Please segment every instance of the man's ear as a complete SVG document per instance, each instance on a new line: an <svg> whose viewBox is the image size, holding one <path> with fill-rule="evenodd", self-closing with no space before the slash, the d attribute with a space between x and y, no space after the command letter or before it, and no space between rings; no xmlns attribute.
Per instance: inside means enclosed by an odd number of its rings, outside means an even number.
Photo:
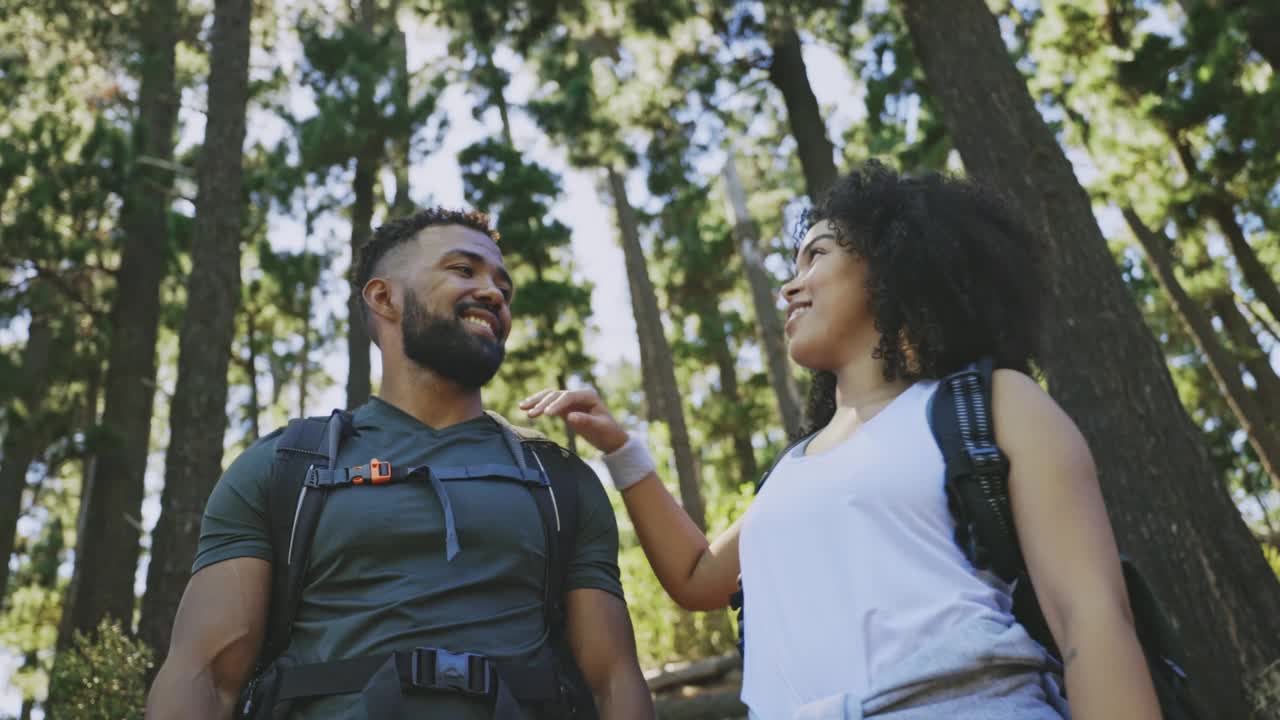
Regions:
<svg viewBox="0 0 1280 720"><path fill-rule="evenodd" d="M400 319L400 309L394 304L392 289L386 278L374 277L368 281L362 290L362 295L370 313L393 323L398 323Z"/></svg>

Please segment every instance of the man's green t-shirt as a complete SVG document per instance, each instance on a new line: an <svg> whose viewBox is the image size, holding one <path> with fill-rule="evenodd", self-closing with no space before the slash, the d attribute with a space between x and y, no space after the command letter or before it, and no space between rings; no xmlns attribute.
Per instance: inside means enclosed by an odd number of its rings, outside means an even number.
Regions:
<svg viewBox="0 0 1280 720"><path fill-rule="evenodd" d="M428 646L501 658L523 656L539 649L547 634L543 605L546 540L534 497L523 485L491 477L446 482L461 551L450 561L446 559L444 510L428 482L349 486L330 490L311 545L308 571L287 654L306 664ZM342 443L338 466L366 465L372 457L406 468L424 464L438 467L490 463L516 465L498 423L486 415L436 431L377 397L354 411L355 436ZM278 432L259 441L231 464L215 488L206 507L193 571L235 557L273 558L265 501ZM579 483L578 528L573 556L569 563L565 589L599 589L623 598L617 561L618 530L611 506L599 481ZM406 695L406 711L413 717L492 718L492 702L443 693ZM351 694L317 699L295 709L293 719L365 717L361 695Z"/></svg>

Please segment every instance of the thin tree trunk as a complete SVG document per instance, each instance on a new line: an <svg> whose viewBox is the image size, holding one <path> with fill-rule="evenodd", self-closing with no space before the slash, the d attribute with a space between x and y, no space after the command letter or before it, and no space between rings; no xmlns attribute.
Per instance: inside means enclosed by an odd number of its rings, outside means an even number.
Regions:
<svg viewBox="0 0 1280 720"><path fill-rule="evenodd" d="M1262 347L1248 321L1240 311L1229 291L1223 291L1212 300L1213 311L1219 317L1241 363L1254 379L1257 387L1256 393L1259 406L1267 414L1272 433L1280 433L1280 379L1270 362L1268 354Z"/></svg>
<svg viewBox="0 0 1280 720"><path fill-rule="evenodd" d="M1268 310L1274 320L1280 321L1280 290L1272 273L1262 262L1247 240L1241 227L1234 214L1234 203L1224 197L1211 199L1210 210L1226 239L1239 266L1245 281Z"/></svg>
<svg viewBox="0 0 1280 720"><path fill-rule="evenodd" d="M48 313L34 310L28 331L28 338L23 350L20 383L21 414L10 408L6 420L7 430L3 443L3 456L0 460L0 606L8 591L9 560L15 547L17 524L20 514L28 469L45 445L47 435L42 426L41 410L50 384L49 364L52 352L53 336Z"/></svg>
<svg viewBox="0 0 1280 720"><path fill-rule="evenodd" d="M1244 385L1232 355L1219 341L1209 318L1186 293L1174 273L1173 260L1166 245L1169 241L1147 227L1132 209L1126 207L1123 211L1124 217L1146 251L1158 280L1173 302L1175 311L1205 358L1208 367L1238 423L1256 452L1265 471L1276 488L1280 488L1280 436L1273 432L1256 398Z"/></svg>
<svg viewBox="0 0 1280 720"><path fill-rule="evenodd" d="M349 305L348 341L349 359L349 371L346 388L347 408L354 408L366 402L371 394L371 374L370 339L364 318L362 289L354 285L355 263L360 251L370 238L373 208L374 184L378 162L376 152L365 148L357 159L355 178L353 185L355 199L351 215L352 281Z"/></svg>
<svg viewBox="0 0 1280 720"><path fill-rule="evenodd" d="M304 323L302 333L303 345L302 343L299 380L298 417L307 417L308 383L309 385L311 341L312 334L309 322L310 308L310 301L305 305L308 314L303 319Z"/></svg>
<svg viewBox="0 0 1280 720"><path fill-rule="evenodd" d="M651 409L656 405L660 413L660 419L667 424L675 460L682 505L698 527L705 530L705 508L674 370L670 348L662 328L660 311L654 287L649 276L634 211L627 198L624 177L613 168L608 167L608 180L617 215L629 282L632 292L632 306L636 321L641 349L642 373L646 378L645 386Z"/></svg>
<svg viewBox="0 0 1280 720"><path fill-rule="evenodd" d="M798 438L802 428L802 414L798 393L790 366L781 316L775 301L776 294L760 253L758 227L748 212L746 194L736 168L736 158L731 154L723 170L731 212L735 222L734 231L751 294L758 335L763 349L768 373L784 428L789 438Z"/></svg>
<svg viewBox="0 0 1280 720"><path fill-rule="evenodd" d="M728 407L736 411L742 407L743 401L739 387L735 359L724 329L724 319L718 309L713 305L701 313L701 320L704 325L703 338L708 343L719 375L720 393ZM751 438L752 429L749 423L739 422L732 426L730 433L739 474L739 484L753 483L760 477Z"/></svg>
<svg viewBox="0 0 1280 720"><path fill-rule="evenodd" d="M255 439L262 437L260 424L261 404L259 390L257 384L257 345L256 308L248 308L246 314L248 357L244 364L248 380L248 411L251 435ZM304 328L303 347L305 352L307 340Z"/></svg>
<svg viewBox="0 0 1280 720"><path fill-rule="evenodd" d="M1159 348L1126 290L1093 215L1090 200L1039 113L1002 40L997 23L981 0L903 0L901 6L931 92L938 99L943 118L970 175L1008 195L1038 234L1045 267L1045 301L1039 357L1052 393L1078 424L1092 447L1110 514L1121 547L1140 564L1170 610L1185 647L1196 649L1188 661L1196 693L1222 717L1249 717L1248 679L1267 668L1280 654L1280 587L1209 460L1203 437L1182 408Z"/></svg>
<svg viewBox="0 0 1280 720"><path fill-rule="evenodd" d="M85 506L84 527L77 543L75 596L69 601L72 615L68 628L92 634L102 619L109 616L131 629L135 602L134 583L139 553L140 521L156 379L156 347L159 313L159 289L164 274L172 177L172 159L178 100L175 84L175 52L178 8L176 0L147 0L140 9L138 31L142 45L139 108L134 147L148 162L138 161L133 169L122 213L124 249L117 277L117 296L111 315L112 336L105 389L104 429L107 435L98 451L93 477L81 499Z"/></svg>
<svg viewBox="0 0 1280 720"><path fill-rule="evenodd" d="M170 443L167 450L160 516L152 535L151 556L139 627L140 638L152 648L158 665L166 657L174 616L187 583L199 536L203 507L222 470L223 445L226 429L227 375L240 292L240 251L244 210L242 152L245 137L252 0L215 0L208 87L209 112L200 164L192 246L192 267L188 282L188 304L180 334L178 372L170 413Z"/></svg>
<svg viewBox="0 0 1280 720"><path fill-rule="evenodd" d="M790 17L782 15L771 20L770 39L772 58L768 72L770 80L783 96L791 132L797 143L797 150L805 177L807 194L816 203L837 178L834 152L821 111L811 86L803 57L801 40Z"/></svg>
<svg viewBox="0 0 1280 720"><path fill-rule="evenodd" d="M404 133L392 140L392 164L396 185L392 210L393 216L403 216L411 213L413 204L410 195L409 171L413 129L413 123L404 122ZM394 90L398 110L406 116L411 111L410 98L410 77L407 56L406 34L398 25L398 2L393 2L388 12L389 21L393 24L392 34L397 56L398 65L394 79Z"/></svg>
<svg viewBox="0 0 1280 720"><path fill-rule="evenodd" d="M1189 177L1195 179L1212 188L1196 198L1206 212L1218 225L1236 259L1246 283L1268 310L1274 320L1280 322L1280 289L1271 273L1261 261L1249 243L1236 217L1234 208L1239 204L1238 200L1214 178L1208 178L1202 170L1189 143L1173 126L1165 124L1164 129Z"/></svg>
<svg viewBox="0 0 1280 720"><path fill-rule="evenodd" d="M355 284L356 265L360 253L372 234L371 228L374 205L374 190L382 152L383 137L368 137L357 153L353 186L354 200L351 212L351 277L348 307L348 375L346 385L346 402L348 408L355 408L367 401L372 393L371 380L370 337L364 319L362 289ZM361 0L359 21L363 30L372 36L376 22L376 0ZM361 86L360 91L360 115L365 116L372 114L373 88Z"/></svg>

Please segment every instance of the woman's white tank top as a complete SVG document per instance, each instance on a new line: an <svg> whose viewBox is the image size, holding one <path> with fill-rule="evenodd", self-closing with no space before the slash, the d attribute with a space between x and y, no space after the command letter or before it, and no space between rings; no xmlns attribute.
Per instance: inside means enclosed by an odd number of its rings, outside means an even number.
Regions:
<svg viewBox="0 0 1280 720"><path fill-rule="evenodd" d="M1009 622L1011 602L1005 586L987 573L978 574L953 540L955 524L946 500L944 462L928 425L928 405L938 383L923 380L912 385L837 447L808 456L801 445L781 460L744 517L739 550L746 602L745 629L746 646L743 697L754 718L789 718L797 706L838 693L867 694L878 677L929 638L957 624L982 616Z"/></svg>

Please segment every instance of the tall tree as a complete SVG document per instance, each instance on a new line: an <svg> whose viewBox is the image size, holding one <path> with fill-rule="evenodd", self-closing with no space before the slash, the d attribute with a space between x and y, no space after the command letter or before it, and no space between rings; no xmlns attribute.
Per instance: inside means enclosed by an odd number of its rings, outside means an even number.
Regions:
<svg viewBox="0 0 1280 720"><path fill-rule="evenodd" d="M698 470L690 440L680 393L676 379L670 346L663 331L661 313L640 238L639 222L627 195L624 176L612 166L606 169L609 190L617 217L631 295L632 308L637 328L646 396L652 416L663 421L667 426L675 459L681 502L685 510L699 528L706 529L705 506L700 486Z"/></svg>
<svg viewBox="0 0 1280 720"><path fill-rule="evenodd" d="M175 81L175 50L178 20L177 0L147 0L137 14L136 35L140 44L140 81L133 144L135 155L122 210L124 246L118 271L116 297L110 316L111 336L102 423L107 435L100 448L93 472L82 491L84 524L77 542L75 572L65 611L71 617L67 627L92 635L101 619L111 616L131 627L135 600L133 587L139 553L140 518L156 378L156 347L160 306L159 291L169 250L169 201L172 190L172 161L178 97Z"/></svg>
<svg viewBox="0 0 1280 720"><path fill-rule="evenodd" d="M244 208L242 150L246 132L252 0L216 0L210 41L209 110L203 149L200 155L192 250L192 267L187 284L187 307L180 334L177 382L170 410L170 441L166 457L161 513L152 535L152 553L138 632L161 662L167 653L169 635L197 545L203 506L222 471L223 442L226 429L227 376L240 289L240 254Z"/></svg>
<svg viewBox="0 0 1280 720"><path fill-rule="evenodd" d="M1228 403L1276 488L1280 490L1280 438L1252 392L1246 388L1237 370L1235 361L1228 349L1220 342L1209 318L1182 286L1174 271L1174 262L1169 249L1170 242L1147 226L1132 209L1126 208L1123 212L1127 222L1147 253L1159 281L1171 298L1176 310L1202 353L1206 356L1207 364Z"/></svg>
<svg viewBox="0 0 1280 720"><path fill-rule="evenodd" d="M997 23L981 0L903 0L902 9L932 94L937 98L951 136L970 174L1010 196L1040 236L1047 274L1045 319L1040 340L1041 365L1053 394L1079 425L1094 450L1103 489L1121 546L1139 561L1172 609L1186 646L1199 649L1190 661L1197 692L1224 716L1249 717L1246 683L1276 659L1275 637L1280 637L1280 588L1227 494L1217 482L1202 439L1180 406L1160 351L1121 282L1086 196L1063 152L1039 113L1001 38ZM1152 494L1148 478L1159 478L1162 491Z"/></svg>
<svg viewBox="0 0 1280 720"><path fill-rule="evenodd" d="M354 408L366 402L371 394L371 380L370 337L364 321L362 290L354 285L354 274L359 250L371 237L374 206L374 189L386 139L373 124L377 110L374 100L377 77L367 71L359 78L356 102L356 111L364 130L362 140L357 147L355 157L355 169L352 185L354 199L350 212L351 234L351 265L352 281L348 304L348 372L346 386L346 407ZM369 42L373 42L378 13L377 0L360 0L358 7L358 28Z"/></svg>
<svg viewBox="0 0 1280 720"><path fill-rule="evenodd" d="M805 175L807 194L816 202L836 180L837 172L834 160L834 148L829 138L827 128L811 86L803 56L801 40L791 15L784 11L770 15L768 33L772 56L769 66L769 78L782 95L787 109L787 116Z"/></svg>
<svg viewBox="0 0 1280 720"><path fill-rule="evenodd" d="M835 151L813 89L803 55L803 44L796 21L797 15L820 13L828 3L788 0L784 2L765 3L764 18L759 17L759 4L746 2L709 3L700 8L732 55L737 55L736 47L740 45L750 48L746 57L738 61L735 68L740 70L740 77L726 78L744 85L750 82L754 72L763 67L768 81L781 95L785 107L788 128L794 140L809 197L816 200L835 182L838 172L834 157ZM683 16L673 11L662 23L651 22L655 29L667 31ZM721 63L715 54L707 53L702 60L710 64ZM768 48L767 55L753 48L761 45Z"/></svg>
<svg viewBox="0 0 1280 720"><path fill-rule="evenodd" d="M790 364L780 314L777 310L775 289L763 264L758 227L748 211L746 193L737 170L737 161L731 149L723 171L739 251L750 290L757 331L764 352L767 370L777 403L783 426L789 438L798 438L802 428L802 411Z"/></svg>
<svg viewBox="0 0 1280 720"><path fill-rule="evenodd" d="M4 410L4 418L6 429L0 461L0 575L0 601L6 596L8 588L9 559L13 552L23 493L27 485L27 475L31 464L50 439L40 416L50 384L50 368L54 342L54 334L47 300L33 308L27 339L18 371L20 375L19 391L12 404Z"/></svg>

